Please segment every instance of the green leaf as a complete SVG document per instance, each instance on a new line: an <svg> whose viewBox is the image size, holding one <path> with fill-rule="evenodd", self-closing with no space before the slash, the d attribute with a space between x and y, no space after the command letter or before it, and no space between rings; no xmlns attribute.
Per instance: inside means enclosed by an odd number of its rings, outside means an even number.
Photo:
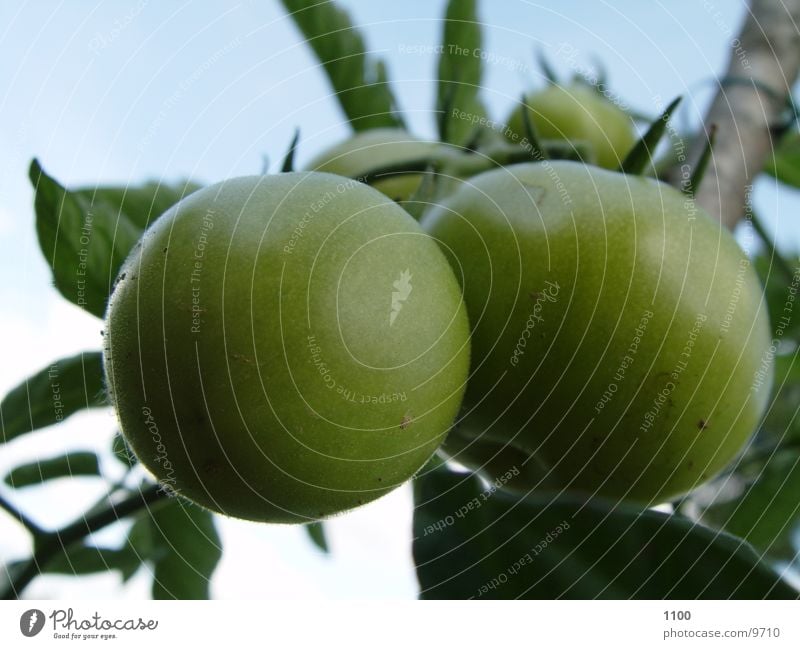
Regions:
<svg viewBox="0 0 800 649"><path fill-rule="evenodd" d="M60 478L79 476L100 476L98 456L93 452L76 451L52 458L26 464L16 467L4 477L4 482L11 487L18 488L40 484L45 481Z"/></svg>
<svg viewBox="0 0 800 649"><path fill-rule="evenodd" d="M747 543L725 534L715 533L684 518L612 503L569 496L539 495L522 499L486 488L473 476L438 470L419 478L415 484L414 553L422 598L546 599L635 598L647 599L744 598L795 598L799 595L763 563Z"/></svg>
<svg viewBox="0 0 800 649"><path fill-rule="evenodd" d="M155 553L153 522L151 510L145 510L137 515L128 533L124 547L136 558L137 564L130 569L122 572L123 582L127 582L135 573L140 565L146 561L157 558L164 558L169 550L164 549L159 553ZM171 506L167 503L166 507Z"/></svg>
<svg viewBox="0 0 800 649"><path fill-rule="evenodd" d="M535 58L542 74L549 84L558 85L558 76L556 73L543 49L539 48L535 51Z"/></svg>
<svg viewBox="0 0 800 649"><path fill-rule="evenodd" d="M396 110L397 104L388 83L384 64L368 56L363 38L352 24L347 12L339 8L333 0L281 0L284 6L323 66L341 107L356 132L382 127L403 127L403 122Z"/></svg>
<svg viewBox="0 0 800 649"><path fill-rule="evenodd" d="M753 259L753 265L761 280L766 298L773 333L773 337L787 338L796 337L800 334L800 318L793 317L791 305L796 301L797 285L791 286L794 279L786 276L782 271L777 261L772 261L767 257L759 256ZM799 263L797 259L793 259L792 262L795 266ZM786 311L788 305L790 306L790 310Z"/></svg>
<svg viewBox="0 0 800 649"><path fill-rule="evenodd" d="M6 442L20 435L48 426L59 423L81 409L107 406L103 379L102 356L100 352L85 352L55 362L37 373L10 391L0 403L0 423L2 430L2 442Z"/></svg>
<svg viewBox="0 0 800 649"><path fill-rule="evenodd" d="M798 412L800 401L800 357L797 350L791 355L775 357L774 370L773 393L771 397L769 408L758 432L757 441L760 447L764 445L771 449L790 444L796 445L800 443L800 416Z"/></svg>
<svg viewBox="0 0 800 649"><path fill-rule="evenodd" d="M695 196L701 184L707 170L711 157L716 138L717 130L716 124L711 124L708 129L705 145L700 157L692 170L691 176L687 184L681 187L682 191L687 195L691 197Z"/></svg>
<svg viewBox="0 0 800 649"><path fill-rule="evenodd" d="M482 41L481 26L477 14L477 0L450 0L447 6L444 23L441 52L438 65L438 86L437 109L439 113L439 126L440 138L444 141L464 146L472 136L476 121L486 116L486 109L479 97L482 79Z"/></svg>
<svg viewBox="0 0 800 649"><path fill-rule="evenodd" d="M136 465L137 460L133 452L120 432L117 432L114 436L112 442L112 454L119 462L125 466L130 468Z"/></svg>
<svg viewBox="0 0 800 649"><path fill-rule="evenodd" d="M784 136L767 162L764 169L766 173L773 176L783 183L792 187L800 188L800 133L796 132L791 132Z"/></svg>
<svg viewBox="0 0 800 649"><path fill-rule="evenodd" d="M619 172L627 174L641 174L654 163L653 156L657 146L665 131L672 114L682 99L679 95L667 107L663 112L650 126L647 130L631 149L619 166Z"/></svg>
<svg viewBox="0 0 800 649"><path fill-rule="evenodd" d="M214 523L212 514L176 496L172 502L156 510L152 516L154 579L152 594L154 599L208 599L210 579L222 554L221 542Z"/></svg>
<svg viewBox="0 0 800 649"><path fill-rule="evenodd" d="M328 545L324 527L322 522L314 522L304 526L309 537L313 544L325 554L329 554L330 550Z"/></svg>
<svg viewBox="0 0 800 649"><path fill-rule="evenodd" d="M139 187L102 187L68 190L44 172L37 159L33 159L28 174L35 189L36 226L41 250L52 271L55 285L65 298L98 317L103 317L107 300L120 267L148 224L185 195L198 187L194 184L184 183L174 186L152 182Z"/></svg>
<svg viewBox="0 0 800 649"><path fill-rule="evenodd" d="M300 131L298 127L295 131L288 150L285 156L280 170L285 173L294 171L294 159L300 136Z"/></svg>
<svg viewBox="0 0 800 649"><path fill-rule="evenodd" d="M127 581L138 569L138 565L148 560L164 558L169 552L169 548L161 548L160 552L156 552L156 547L154 543L154 525L152 515L150 511L144 511L136 516L127 536L125 547L133 553L137 560L137 566L132 570L123 572L123 582Z"/></svg>
<svg viewBox="0 0 800 649"><path fill-rule="evenodd" d="M800 455L796 449L778 452L769 459L740 497L717 505L712 504L703 514L703 521L708 521L735 535L742 537L761 551L769 554L776 559L793 560L796 554L792 546L792 535L800 519Z"/></svg>
<svg viewBox="0 0 800 649"><path fill-rule="evenodd" d="M140 560L130 548L126 547L119 549L99 548L83 545L75 545L60 553L41 567L43 573L71 575L83 575L114 570L118 570L123 574L123 578L137 569L140 564Z"/></svg>
<svg viewBox="0 0 800 649"><path fill-rule="evenodd" d="M15 560L9 561L0 566L0 593L5 593L9 591L11 584L15 582L24 571L28 562L25 560Z"/></svg>
<svg viewBox="0 0 800 649"><path fill-rule="evenodd" d="M107 186L78 189L75 193L82 196L89 202L111 214L112 218L123 217L135 225L140 232L144 230L161 215L183 198L200 189L201 185L187 181L170 184L150 181L141 185L126 187Z"/></svg>

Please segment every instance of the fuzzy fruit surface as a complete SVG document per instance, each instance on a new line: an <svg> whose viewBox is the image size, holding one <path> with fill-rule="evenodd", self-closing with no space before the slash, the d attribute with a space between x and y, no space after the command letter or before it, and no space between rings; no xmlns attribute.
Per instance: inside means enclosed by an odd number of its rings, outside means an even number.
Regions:
<svg viewBox="0 0 800 649"><path fill-rule="evenodd" d="M125 263L107 311L105 359L106 374L122 431L140 461L166 486L209 509L235 517L268 522L305 522L334 514L378 498L411 477L435 452L459 408L469 364L468 324L458 284L438 247L400 207L366 185L319 172L236 178L193 193L160 217Z"/></svg>
<svg viewBox="0 0 800 649"><path fill-rule="evenodd" d="M627 176L572 162L522 164L485 173L464 184L423 220L423 226L440 241L462 283L472 329L472 370L460 426L474 436L518 448L535 457L561 487L644 502L661 502L688 491L714 476L737 455L756 427L768 398L771 380L769 327L760 284L746 257L730 235L677 190L651 179Z"/></svg>
<svg viewBox="0 0 800 649"><path fill-rule="evenodd" d="M401 129L381 128L362 132L322 152L307 165L308 169L331 173L351 178L356 178L378 169L404 164L431 156L442 147L441 143L420 140ZM372 186L396 202L408 200L418 189L422 179L422 173L408 173L389 177L373 182Z"/></svg>
<svg viewBox="0 0 800 649"><path fill-rule="evenodd" d="M587 142L595 153L597 165L609 169L616 169L634 144L636 139L632 120L626 113L594 89L584 84L576 84L567 86L552 85L540 91L532 93L525 98L529 117L540 137L546 139L561 139ZM518 106L508 118L508 127L519 142L526 134L523 118L524 106Z"/></svg>

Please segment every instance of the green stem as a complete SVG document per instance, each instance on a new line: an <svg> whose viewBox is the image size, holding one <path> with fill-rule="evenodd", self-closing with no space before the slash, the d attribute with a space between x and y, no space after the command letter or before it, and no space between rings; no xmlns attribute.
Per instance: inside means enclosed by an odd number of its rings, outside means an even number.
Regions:
<svg viewBox="0 0 800 649"><path fill-rule="evenodd" d="M8 513L24 527L34 536L42 535L44 532L35 522L9 501L0 496L0 507Z"/></svg>
<svg viewBox="0 0 800 649"><path fill-rule="evenodd" d="M107 508L87 517L83 517L58 531L47 533L42 537L32 557L16 572L7 588L0 595L0 600L17 599L21 593L40 572L40 567L43 567L60 552L89 535L149 506L159 501L166 501L167 497L160 485L154 485L130 496L117 504L110 503Z"/></svg>
<svg viewBox="0 0 800 649"><path fill-rule="evenodd" d="M442 155L437 155L411 160L399 164L376 168L353 179L366 184L372 184L379 180L398 175L423 173L431 169L435 171L462 178L469 177L494 168L522 162L536 162L542 160L542 153L530 148L514 144L502 144L492 146L481 152L455 153L448 151ZM568 142L557 140L544 140L539 143L549 159L586 160L591 156L587 145L581 142Z"/></svg>

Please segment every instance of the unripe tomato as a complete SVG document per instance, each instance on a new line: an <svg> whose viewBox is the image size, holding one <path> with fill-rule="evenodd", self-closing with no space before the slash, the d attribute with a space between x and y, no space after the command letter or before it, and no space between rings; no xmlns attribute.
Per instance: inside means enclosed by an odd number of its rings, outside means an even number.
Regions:
<svg viewBox="0 0 800 649"><path fill-rule="evenodd" d="M518 165L481 174L467 182L424 218L423 226L442 243L461 282L472 326L472 375L464 403L463 428L493 440L505 440L537 458L564 488L645 502L660 502L686 492L715 475L737 455L757 425L768 398L771 376L769 327L761 288L748 260L730 235L678 190L651 179L628 176L577 163L556 161Z"/></svg>
<svg viewBox="0 0 800 649"><path fill-rule="evenodd" d="M408 163L429 157L442 148L441 143L421 140L400 129L382 128L362 132L355 135L333 147L322 152L307 165L308 169L332 173L352 178L357 178L375 170ZM393 200L398 202L407 200L414 195L422 180L422 173L405 173L372 182L372 186Z"/></svg>
<svg viewBox="0 0 800 649"><path fill-rule="evenodd" d="M458 284L440 250L408 214L373 188L328 173L294 173L232 179L193 193L160 217L125 263L107 313L105 361L110 391L123 433L139 459L166 486L209 509L232 516L267 522L301 522L321 518L378 498L411 477L437 449L458 410L468 370L468 326Z"/></svg>
<svg viewBox="0 0 800 649"><path fill-rule="evenodd" d="M598 166L615 170L636 141L634 124L630 116L601 94L585 84L573 84L568 86L551 85L544 89L530 94L525 98L529 117L539 136L544 139L560 139L587 142L594 152ZM508 130L516 136L511 138L520 141L526 134L523 118L524 106L518 106L508 118Z"/></svg>

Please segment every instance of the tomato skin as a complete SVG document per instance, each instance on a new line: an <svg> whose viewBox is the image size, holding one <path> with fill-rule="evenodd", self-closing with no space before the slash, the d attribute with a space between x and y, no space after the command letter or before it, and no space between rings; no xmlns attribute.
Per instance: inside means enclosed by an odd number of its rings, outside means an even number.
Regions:
<svg viewBox="0 0 800 649"><path fill-rule="evenodd" d="M362 132L355 135L317 155L306 167L307 169L337 174L345 177L358 178L374 170L403 164L430 157L445 146L437 142L420 140L401 129L389 128L381 128ZM405 173L403 174L378 180L372 183L373 187L396 202L406 201L414 195L422 180L422 173Z"/></svg>
<svg viewBox="0 0 800 649"><path fill-rule="evenodd" d="M530 94L526 97L527 110L538 135L544 139L559 139L588 143L594 152L597 166L609 169L617 169L636 141L636 137L633 120L622 110L594 89L584 84L574 84L567 86L551 85L544 89ZM519 142L526 134L522 106L518 106L508 118L508 129Z"/></svg>
<svg viewBox="0 0 800 649"><path fill-rule="evenodd" d="M463 428L476 437L505 442L534 455L563 488L650 503L661 502L684 493L714 476L735 458L757 426L768 400L771 378L769 326L758 278L732 236L675 189L651 179L627 176L572 162L555 161L512 166L478 175L426 215L421 225L441 243L461 281L472 326L472 375L464 402Z"/></svg>
<svg viewBox="0 0 800 649"><path fill-rule="evenodd" d="M376 499L411 477L438 448L459 407L468 370L468 326L458 284L438 247L400 207L366 185L324 173L292 173L233 179L195 192L160 217L125 263L107 312L105 362L110 392L117 409L121 429L140 461L167 487L218 513L265 522L309 522ZM395 284L406 270L411 288L399 301Z"/></svg>

